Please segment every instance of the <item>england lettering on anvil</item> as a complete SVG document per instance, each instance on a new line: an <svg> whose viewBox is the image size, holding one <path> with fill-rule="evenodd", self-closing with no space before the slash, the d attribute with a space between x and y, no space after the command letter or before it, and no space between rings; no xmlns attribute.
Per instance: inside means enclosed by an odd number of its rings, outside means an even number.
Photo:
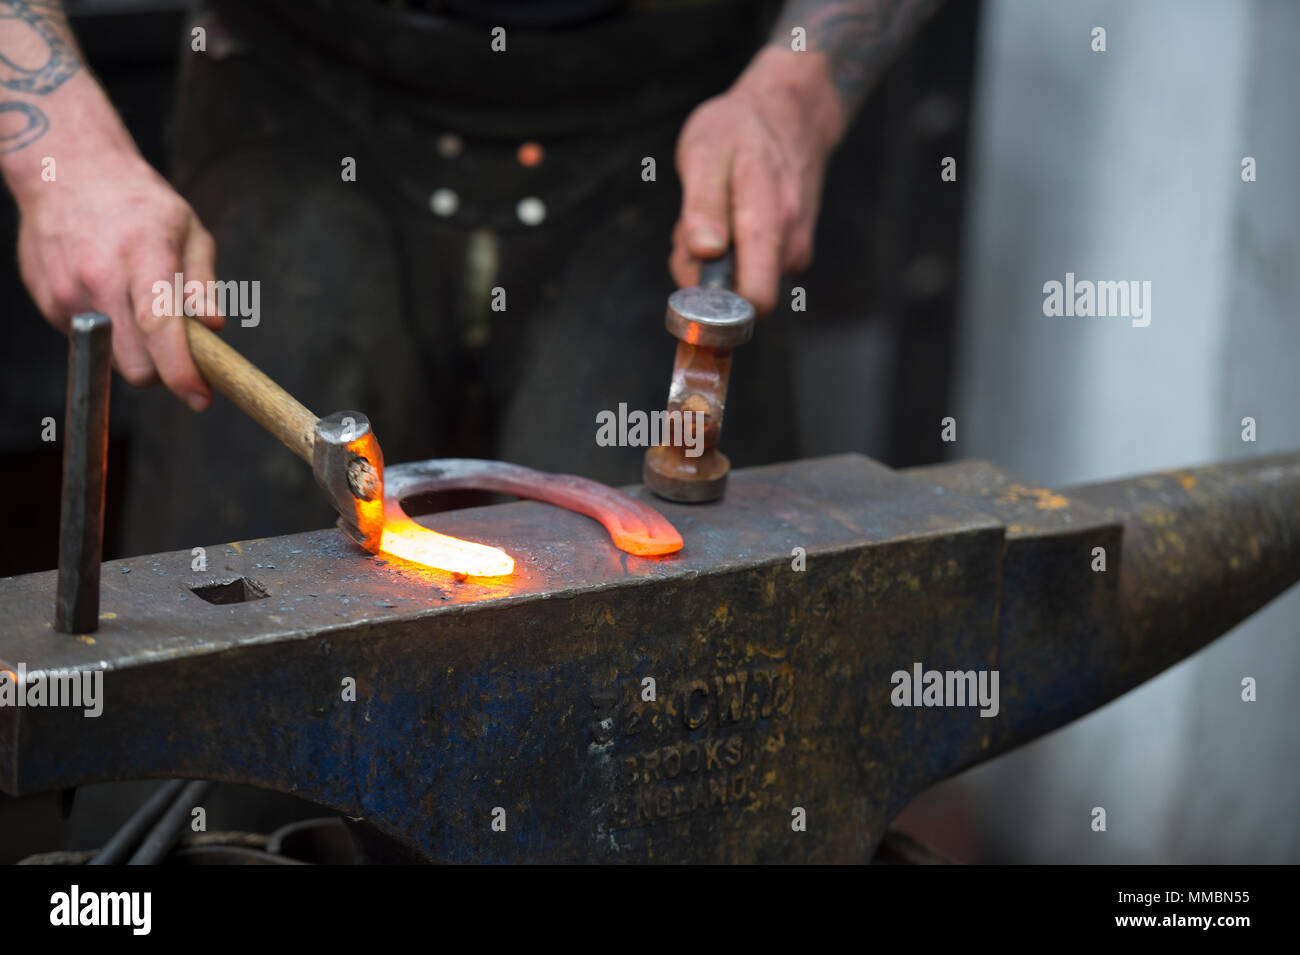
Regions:
<svg viewBox="0 0 1300 955"><path fill-rule="evenodd" d="M685 457L698 457L703 453L705 413L701 411L658 410L648 413L642 410L628 411L627 403L620 403L616 412L607 409L599 411L596 416L597 431L596 442L599 447L647 447L665 445L683 447Z"/></svg>
<svg viewBox="0 0 1300 955"><path fill-rule="evenodd" d="M99 718L103 709L103 669L63 669L27 671L26 664L19 662L17 672L0 668L0 707L66 707L83 708L83 715L89 718Z"/></svg>
<svg viewBox="0 0 1300 955"><path fill-rule="evenodd" d="M893 686L891 702L894 707L980 707L980 717L995 717L999 711L999 670L940 671L936 670L925 670L921 662L914 662L911 672L899 670L890 675Z"/></svg>

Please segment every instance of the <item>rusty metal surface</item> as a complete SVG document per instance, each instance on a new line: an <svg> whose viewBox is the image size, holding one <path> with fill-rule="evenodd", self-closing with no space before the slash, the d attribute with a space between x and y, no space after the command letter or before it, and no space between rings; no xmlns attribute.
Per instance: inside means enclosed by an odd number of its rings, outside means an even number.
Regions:
<svg viewBox="0 0 1300 955"><path fill-rule="evenodd" d="M488 586L385 563L331 531L209 548L209 574L192 573L190 550L105 564L101 628L93 637L59 636L48 627L54 582L51 573L0 580L0 663L13 668L104 667L104 713L94 720L70 709L0 707L0 787L18 794L107 779L186 777L251 783L301 796L367 821L432 860L837 861L868 860L900 807L927 785L1093 708L1192 652L1300 576L1300 455L1053 493L983 464L899 472L850 455L735 472L726 500L708 506L657 504L686 540L681 553L642 559L615 550L599 526L577 515L529 502L437 515L439 530L510 548L519 561L515 578ZM984 719L974 707L894 707L890 675L918 663L937 670L998 669L1002 686L999 716ZM190 587L248 577L269 596L236 604L208 605ZM1170 564L1171 531L1195 554ZM1108 549L1106 573L1088 568L1096 545ZM806 810L806 832L790 825L796 808ZM356 681L356 702L341 698L348 678Z"/></svg>
<svg viewBox="0 0 1300 955"><path fill-rule="evenodd" d="M1116 694L1142 675L1143 667L1165 668L1187 655L1187 647L1206 644L1264 605L1300 578L1300 457L1294 454L1248 459L1216 467L1179 469L1128 480L1065 489L1061 492L1095 508L1124 525L1124 551L1117 598L1125 645L1142 648L1140 661L1124 657L1112 661L1105 678Z"/></svg>
<svg viewBox="0 0 1300 955"><path fill-rule="evenodd" d="M1101 705L1112 696L1097 691L1095 683L1116 666L1112 654L1122 535L1120 523L1078 499L1067 497L985 461L964 461L902 472L930 485L932 493L958 493L1001 521L1006 527L999 612L998 659L1017 664L1000 668L1000 691L1003 705L1021 715L1015 720L993 720L990 748L999 751L1040 735ZM1108 562L1106 572L1093 572L1094 548L1103 548ZM1137 684L1144 676L1134 678L1127 686Z"/></svg>
<svg viewBox="0 0 1300 955"><path fill-rule="evenodd" d="M680 426L676 439L665 433L660 444L646 450L642 473L644 485L663 499L681 503L712 502L724 496L731 461L718 449L728 390L732 350L750 340L756 323L753 304L731 290L734 274L734 251L729 249L722 257L704 262L700 268L699 286L678 289L669 296L665 326L678 340L667 404L669 420L675 416ZM687 450L685 427L688 419L697 422L697 446Z"/></svg>

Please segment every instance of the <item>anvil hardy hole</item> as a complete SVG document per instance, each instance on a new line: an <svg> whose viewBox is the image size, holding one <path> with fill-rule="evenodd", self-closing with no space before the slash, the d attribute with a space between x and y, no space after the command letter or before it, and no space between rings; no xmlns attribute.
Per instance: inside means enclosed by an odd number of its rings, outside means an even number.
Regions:
<svg viewBox="0 0 1300 955"><path fill-rule="evenodd" d="M241 603L266 598L269 594L264 586L248 578L240 577L190 587L193 593L210 604L223 605Z"/></svg>

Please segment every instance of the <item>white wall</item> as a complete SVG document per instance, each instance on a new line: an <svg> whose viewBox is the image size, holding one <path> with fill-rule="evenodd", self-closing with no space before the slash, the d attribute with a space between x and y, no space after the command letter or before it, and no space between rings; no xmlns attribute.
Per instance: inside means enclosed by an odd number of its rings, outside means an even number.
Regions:
<svg viewBox="0 0 1300 955"><path fill-rule="evenodd" d="M1300 248L1300 5L1280 0L1068 0L990 0L982 34L975 137L965 167L972 187L958 365L958 457L989 458L1046 484L1078 482L1234 457L1300 449ZM1300 861L1300 591L1299 587L1202 653L1073 726L964 776L956 783L973 799L989 856L1030 861ZM1152 324L1141 329L1120 318L1044 317L1042 284L1069 271L1081 278L1152 281ZM1259 421L1258 444L1242 444L1240 419L1249 414ZM1258 678L1259 703L1240 702L1241 677ZM1247 154L1258 159L1258 182L1242 183L1240 161ZM1109 832L1091 833L1089 810L1107 807ZM1091 29L1107 30L1107 53L1091 51Z"/></svg>

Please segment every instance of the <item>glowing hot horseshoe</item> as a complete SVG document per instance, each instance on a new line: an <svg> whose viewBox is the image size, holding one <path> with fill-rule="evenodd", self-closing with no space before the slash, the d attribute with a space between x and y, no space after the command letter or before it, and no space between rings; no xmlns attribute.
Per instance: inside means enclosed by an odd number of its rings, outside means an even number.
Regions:
<svg viewBox="0 0 1300 955"><path fill-rule="evenodd" d="M498 549L435 534L412 521L401 508L401 500L423 493L454 490L488 490L541 501L589 516L603 525L619 549L638 556L661 556L682 549L683 539L670 522L651 506L598 482L571 475L552 474L498 461L470 459L440 459L394 466L385 470L384 541L393 529L392 544L405 547L410 527L433 534L466 558L496 568L490 573L459 570L472 575L492 576L511 572L499 570L511 557ZM400 556L406 556L382 543L381 549ZM409 558L450 569L437 561Z"/></svg>

